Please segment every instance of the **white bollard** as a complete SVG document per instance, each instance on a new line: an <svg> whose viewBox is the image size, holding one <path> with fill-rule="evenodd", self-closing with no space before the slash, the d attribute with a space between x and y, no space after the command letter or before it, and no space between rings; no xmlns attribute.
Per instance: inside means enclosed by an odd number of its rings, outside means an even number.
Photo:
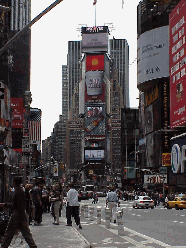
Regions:
<svg viewBox="0 0 187 249"><path fill-rule="evenodd" d="M90 221L93 221L94 219L94 207L91 206L90 209Z"/></svg>
<svg viewBox="0 0 187 249"><path fill-rule="evenodd" d="M81 207L81 217L84 217L85 207L83 204Z"/></svg>
<svg viewBox="0 0 187 249"><path fill-rule="evenodd" d="M110 228L110 209L109 208L105 208L105 224L106 228Z"/></svg>
<svg viewBox="0 0 187 249"><path fill-rule="evenodd" d="M118 211L117 214L117 219L118 231L118 235L123 236L124 236L124 230L122 218L122 211Z"/></svg>
<svg viewBox="0 0 187 249"><path fill-rule="evenodd" d="M123 222L127 222L127 220L128 212L126 208L122 208L122 220Z"/></svg>
<svg viewBox="0 0 187 249"><path fill-rule="evenodd" d="M87 218L88 218L88 205L85 205L85 213L84 217Z"/></svg>
<svg viewBox="0 0 187 249"><path fill-rule="evenodd" d="M101 207L98 207L97 210L97 224L101 224Z"/></svg>

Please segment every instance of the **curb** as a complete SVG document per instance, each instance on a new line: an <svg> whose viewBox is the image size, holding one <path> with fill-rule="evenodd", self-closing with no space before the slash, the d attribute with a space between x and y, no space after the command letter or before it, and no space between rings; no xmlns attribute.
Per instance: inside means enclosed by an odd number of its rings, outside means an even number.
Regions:
<svg viewBox="0 0 187 249"><path fill-rule="evenodd" d="M92 248L91 244L82 236L76 228L72 226L71 228L74 229L74 230L78 235L82 241L86 244L84 247L85 248ZM64 221L65 223L66 221L66 219L62 217L62 218Z"/></svg>
<svg viewBox="0 0 187 249"><path fill-rule="evenodd" d="M75 227L72 227L77 233L82 240L83 240L86 245L84 248L92 248L91 244L83 237Z"/></svg>

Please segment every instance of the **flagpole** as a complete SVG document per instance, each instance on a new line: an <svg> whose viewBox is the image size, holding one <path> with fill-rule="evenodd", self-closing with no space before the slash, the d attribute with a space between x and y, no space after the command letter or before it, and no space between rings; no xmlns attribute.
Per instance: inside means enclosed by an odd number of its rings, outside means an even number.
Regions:
<svg viewBox="0 0 187 249"><path fill-rule="evenodd" d="M95 5L95 28L96 26L96 3Z"/></svg>

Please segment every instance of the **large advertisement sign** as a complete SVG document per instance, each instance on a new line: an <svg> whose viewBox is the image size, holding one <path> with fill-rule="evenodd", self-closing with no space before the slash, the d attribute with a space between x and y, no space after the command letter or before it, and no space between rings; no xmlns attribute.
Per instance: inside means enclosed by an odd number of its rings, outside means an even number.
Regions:
<svg viewBox="0 0 187 249"><path fill-rule="evenodd" d="M10 98L11 100L11 105L13 118L12 121L12 127L15 128L23 128L23 98Z"/></svg>
<svg viewBox="0 0 187 249"><path fill-rule="evenodd" d="M176 7L171 13L169 17L170 29L170 44L169 48L170 60L170 124L171 128L172 128L186 124L186 0L181 0L179 4Z"/></svg>
<svg viewBox="0 0 187 249"><path fill-rule="evenodd" d="M104 160L105 156L104 158L104 149L85 149L85 159L86 161L89 160L87 161L92 160Z"/></svg>
<svg viewBox="0 0 187 249"><path fill-rule="evenodd" d="M10 118L10 91L8 87L0 81L0 125L3 126L9 126Z"/></svg>
<svg viewBox="0 0 187 249"><path fill-rule="evenodd" d="M156 167L157 165L161 165L161 146L162 143L161 138L161 134L155 134L151 133L146 136L146 159L147 163L146 163L148 168Z"/></svg>
<svg viewBox="0 0 187 249"><path fill-rule="evenodd" d="M106 125L105 124L104 111L104 107L102 106L86 106L85 109L86 107L85 114L86 112L85 123L85 135L105 135L105 129Z"/></svg>
<svg viewBox="0 0 187 249"><path fill-rule="evenodd" d="M158 184L163 183L164 180L164 183L167 183L167 174L159 174L161 175L157 174L159 175L155 174L157 175L144 175L144 184Z"/></svg>
<svg viewBox="0 0 187 249"><path fill-rule="evenodd" d="M169 47L168 41L169 33L169 29L168 25L163 27L157 28L150 31L148 31L142 34L138 40L138 85L150 80L169 76L169 51L168 53Z"/></svg>
<svg viewBox="0 0 187 249"><path fill-rule="evenodd" d="M172 145L171 152L171 164L172 172L176 174L186 173L186 134L184 134L175 139L171 139L171 147Z"/></svg>
<svg viewBox="0 0 187 249"><path fill-rule="evenodd" d="M86 71L85 78L86 85L85 88L85 102L93 102L91 103L98 102L105 102L105 85L103 80L104 74L104 72L102 71L88 71L87 73Z"/></svg>
<svg viewBox="0 0 187 249"><path fill-rule="evenodd" d="M107 52L108 50L108 32L95 32L85 33L86 32L82 33L82 52Z"/></svg>
<svg viewBox="0 0 187 249"><path fill-rule="evenodd" d="M104 53L103 55L99 55L95 54L97 55L87 55L86 58L86 71L94 71L98 70L100 71L104 71Z"/></svg>

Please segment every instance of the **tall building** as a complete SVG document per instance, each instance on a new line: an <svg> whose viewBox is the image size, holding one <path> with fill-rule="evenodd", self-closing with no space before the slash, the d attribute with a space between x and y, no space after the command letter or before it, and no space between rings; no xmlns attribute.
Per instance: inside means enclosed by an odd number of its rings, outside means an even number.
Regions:
<svg viewBox="0 0 187 249"><path fill-rule="evenodd" d="M69 103L68 98L69 100L68 91L68 67L67 65L63 65L62 68L62 118L65 120L67 120L68 116L69 105L68 105Z"/></svg>
<svg viewBox="0 0 187 249"><path fill-rule="evenodd" d="M69 41L68 44L68 53L67 57L68 73L68 83L69 87L68 91L69 95L69 109L72 108L72 97L74 93L74 89L77 84L78 86L80 76L79 63L80 60L82 55L81 50L81 41Z"/></svg>
<svg viewBox="0 0 187 249"><path fill-rule="evenodd" d="M122 88L123 99L123 103L124 107L128 108L129 106L129 46L126 39L116 39L113 37L114 38L109 40L110 45L109 48L110 48L109 53L114 60L114 65L117 70L118 68L118 81Z"/></svg>
<svg viewBox="0 0 187 249"><path fill-rule="evenodd" d="M157 187L157 191L167 194L179 190L180 182L185 182L185 173L177 176L177 172L172 172L175 167L171 165L171 159L179 161L177 158L173 159L179 151L174 149L174 154L171 156L171 137L185 133L186 129L186 114L178 109L178 113L171 108L171 102L180 100L180 105L184 100L185 92L183 95L181 92L183 88L182 82L185 76L185 54L183 48L185 45L185 21L186 16L185 11L176 6L181 0L163 1L142 0L137 7L137 17L138 23L137 38L138 58L137 86L140 92L140 138L139 142L140 158L140 165L143 170L148 168L153 173L149 179L156 179L155 173L164 172L158 183L154 184L156 180L146 180L146 173L144 176L144 187L153 190ZM174 127L169 115L173 112L176 119L184 118L180 124ZM174 25L169 31L169 15L175 7L176 15L173 20ZM175 184L170 182L172 174L175 173ZM175 86L175 80L179 80L177 86ZM176 102L172 108L176 108L177 104ZM173 63L173 68L168 67ZM180 107L185 109L185 104ZM174 22L177 17L178 21ZM175 37L171 36L175 33ZM178 60L180 60L180 67ZM176 184L178 180L178 187ZM176 26L178 28L172 28Z"/></svg>
<svg viewBox="0 0 187 249"><path fill-rule="evenodd" d="M25 31L10 47L9 54L9 77L10 85L11 97L24 98L24 92L30 90L30 56L31 50L30 52L31 38L31 30L29 27L26 33ZM31 0L12 0L8 7L11 7L10 22L10 38L12 37L26 25L31 21Z"/></svg>

